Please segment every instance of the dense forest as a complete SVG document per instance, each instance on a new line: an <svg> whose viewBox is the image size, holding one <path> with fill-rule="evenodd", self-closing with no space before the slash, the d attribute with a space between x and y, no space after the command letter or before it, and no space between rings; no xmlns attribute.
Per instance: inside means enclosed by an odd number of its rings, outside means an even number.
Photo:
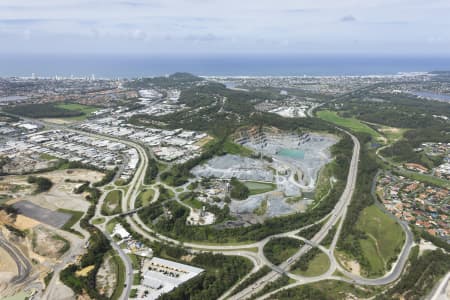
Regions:
<svg viewBox="0 0 450 300"><path fill-rule="evenodd" d="M28 176L27 181L28 183L32 184L36 184L36 188L34 192L35 193L41 193L50 190L53 185L53 182L49 179L45 177Z"/></svg>
<svg viewBox="0 0 450 300"><path fill-rule="evenodd" d="M450 255L445 253L442 250L426 251L420 257L417 245L411 252L410 259L407 270L399 281L391 288L374 299L379 300L395 299L416 300L423 299L430 291L440 278L446 274L450 268Z"/></svg>
<svg viewBox="0 0 450 300"><path fill-rule="evenodd" d="M410 162L422 164L429 168L432 168L438 165L442 162L442 158L438 156L429 156L422 152L414 150L420 148L422 143L429 142L450 142L450 124L441 124L441 126L418 128L409 130L404 133L404 139L398 141L379 152L385 157L390 157L396 162Z"/></svg>
<svg viewBox="0 0 450 300"><path fill-rule="evenodd" d="M441 127L446 123L443 119L434 118L433 115L443 115L450 116L450 106L448 103L422 99L413 96L402 94L390 94L371 93L362 95L364 100L358 97L348 97L338 102L342 105L341 109L346 114L367 122L402 128L424 128ZM370 101L370 99L380 99L376 101Z"/></svg>
<svg viewBox="0 0 450 300"><path fill-rule="evenodd" d="M450 117L450 105L444 102L421 99L412 95L400 94L374 93L365 90L361 95L347 95L338 101L340 108L339 114L345 117L353 117L366 122L399 128L403 128L407 129L402 139L381 151L382 156L393 158L395 162L410 162L419 163L431 168L439 164L439 158L434 159L422 153L417 153L414 149L420 147L421 143L428 142L450 142L450 125L449 121L435 116L443 116Z"/></svg>
<svg viewBox="0 0 450 300"><path fill-rule="evenodd" d="M107 297L99 292L96 286L96 276L106 254L111 248L110 242L107 239L99 229L89 223L90 219L94 216L96 205L101 195L101 191L96 188L92 188L86 185L84 192L90 194L85 198L92 203L85 215L80 221L80 226L90 233L89 244L86 254L84 254L78 264L71 264L61 271L60 276L60 280L77 294L85 292L93 299L108 299ZM90 271L86 277L81 277L76 275L76 272L86 267L92 265L95 267Z"/></svg>
<svg viewBox="0 0 450 300"><path fill-rule="evenodd" d="M129 88L136 89L146 89L155 87L164 88L184 88L189 87L199 82L203 81L203 79L188 73L178 72L168 76L152 77L137 78L127 82L124 85Z"/></svg>
<svg viewBox="0 0 450 300"><path fill-rule="evenodd" d="M231 189L230 194L231 198L242 200L247 198L249 196L250 192L247 186L237 179L238 178L233 177L230 181Z"/></svg>
<svg viewBox="0 0 450 300"><path fill-rule="evenodd" d="M251 270L252 266L251 262L246 258L235 256L227 256L220 254L202 253L195 256L191 263L194 265L204 268L206 271L199 276L188 281L170 293L162 295L159 299L166 300L175 300L182 299L201 300L218 299L224 292L230 288L247 274Z"/></svg>

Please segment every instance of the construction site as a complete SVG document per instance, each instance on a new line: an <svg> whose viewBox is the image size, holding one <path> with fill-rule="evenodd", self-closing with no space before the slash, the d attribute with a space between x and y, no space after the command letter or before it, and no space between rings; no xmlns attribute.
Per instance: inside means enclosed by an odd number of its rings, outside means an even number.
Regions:
<svg viewBox="0 0 450 300"><path fill-rule="evenodd" d="M57 277L52 280L52 274L63 267L69 262L73 262L86 251L85 244L86 237L77 222L89 206L89 202L85 200L85 195L73 193L75 189L86 180L93 182L100 180L104 175L100 172L90 170L74 169L70 170L59 170L39 174L54 183L48 191L37 193L35 184L29 183L26 176L15 175L3 177L0 183L0 194L3 198L2 202L12 209L0 211L0 257L0 298L11 296L20 291L24 297L28 297L52 284L61 299L73 296L73 292L62 284Z"/></svg>

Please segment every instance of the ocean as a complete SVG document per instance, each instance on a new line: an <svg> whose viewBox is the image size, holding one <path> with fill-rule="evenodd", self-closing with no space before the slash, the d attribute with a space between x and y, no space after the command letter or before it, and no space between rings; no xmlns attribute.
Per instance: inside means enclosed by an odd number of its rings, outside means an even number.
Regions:
<svg viewBox="0 0 450 300"><path fill-rule="evenodd" d="M314 76L342 75L383 75L396 74L400 72L420 72L444 70L450 70L450 57L437 57L387 56L352 56L348 55L334 56L304 55L188 55L181 56L169 55L152 56L148 55L38 55L0 54L0 76L4 77L13 76L29 76L33 73L37 76L89 76L93 74L98 78L128 78L165 75L177 72L189 72L197 75L214 76L299 76L307 75Z"/></svg>

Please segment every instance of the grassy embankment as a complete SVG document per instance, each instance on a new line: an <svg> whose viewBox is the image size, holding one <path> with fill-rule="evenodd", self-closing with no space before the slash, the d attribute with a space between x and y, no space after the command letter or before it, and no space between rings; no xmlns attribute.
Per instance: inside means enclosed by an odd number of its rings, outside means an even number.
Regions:
<svg viewBox="0 0 450 300"><path fill-rule="evenodd" d="M307 266L306 270L301 270L300 268L296 268L292 270L292 273L304 276L312 277L314 276L318 276L325 273L329 268L330 266L330 262L328 256L319 250L317 254L313 255L309 261L307 262Z"/></svg>
<svg viewBox="0 0 450 300"><path fill-rule="evenodd" d="M249 190L249 195L255 195L272 191L276 188L276 185L272 183L268 183L249 181L245 181L244 184Z"/></svg>
<svg viewBox="0 0 450 300"><path fill-rule="evenodd" d="M146 189L142 191L141 191L136 200L135 207L140 207L149 205L149 204L152 200L154 196L155 192L153 189Z"/></svg>
<svg viewBox="0 0 450 300"><path fill-rule="evenodd" d="M232 154L246 156L250 156L255 153L250 149L240 145L233 142L229 139L228 139L224 142L223 147L223 149L225 153Z"/></svg>
<svg viewBox="0 0 450 300"><path fill-rule="evenodd" d="M101 208L101 213L104 215L112 215L117 214L121 212L121 207L122 191L118 190L113 190L108 193Z"/></svg>
<svg viewBox="0 0 450 300"><path fill-rule="evenodd" d="M99 109L96 107L85 105L74 103L59 103L54 106L65 110L81 112L83 114L79 116L69 117L65 117L64 119L72 120L77 121L85 120L90 114Z"/></svg>
<svg viewBox="0 0 450 300"><path fill-rule="evenodd" d="M71 210L61 208L56 211L64 213L69 214L71 215L70 219L65 223L61 229L76 234L80 236L84 236L81 233L71 228L81 219L81 218L84 214L84 212Z"/></svg>
<svg viewBox="0 0 450 300"><path fill-rule="evenodd" d="M358 286L343 282L332 280L325 280L319 282L300 286L290 289L284 290L274 295L273 297L280 300L303 299L332 299L336 300L339 299L360 299L372 297L385 287Z"/></svg>
<svg viewBox="0 0 450 300"><path fill-rule="evenodd" d="M114 269L115 271L117 280L116 287L112 295L111 294L111 299L114 300L119 299L119 298L122 294L124 287L126 273L125 266L121 258L117 255L113 254Z"/></svg>
<svg viewBox="0 0 450 300"><path fill-rule="evenodd" d="M399 224L376 206L372 205L363 210L356 224L357 228L366 234L368 238L359 240L364 257L368 260L370 268L373 272L381 274L389 270L391 264L396 258L398 253L404 244L405 236Z"/></svg>
<svg viewBox="0 0 450 300"><path fill-rule="evenodd" d="M378 140L382 140L383 138L381 134L367 125L355 118L348 118L340 117L336 112L327 110L317 112L317 116L321 119L331 123L336 124L336 125L350 130L356 132L366 133L371 135L373 139Z"/></svg>

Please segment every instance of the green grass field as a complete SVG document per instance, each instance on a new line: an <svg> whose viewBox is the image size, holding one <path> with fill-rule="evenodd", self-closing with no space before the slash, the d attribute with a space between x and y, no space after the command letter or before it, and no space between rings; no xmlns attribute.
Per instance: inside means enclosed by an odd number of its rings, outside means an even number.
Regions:
<svg viewBox="0 0 450 300"><path fill-rule="evenodd" d="M116 277L117 279L116 287L112 295L111 294L111 299L116 300L114 299L119 299L123 291L125 281L126 271L125 266L121 258L117 255L113 254L113 259L115 266Z"/></svg>
<svg viewBox="0 0 450 300"><path fill-rule="evenodd" d="M383 133L390 143L392 143L402 139L404 134L408 129L404 128L398 128L381 125L377 125L377 130Z"/></svg>
<svg viewBox="0 0 450 300"><path fill-rule="evenodd" d="M96 225L103 224L105 222L105 218L104 217L100 217L92 220L92 224Z"/></svg>
<svg viewBox="0 0 450 300"><path fill-rule="evenodd" d="M361 213L356 225L358 229L366 233L370 238L360 240L360 244L364 255L368 260L371 268L370 273L375 273L379 274L388 269L387 263L398 254L402 247L405 239L403 231L400 226L391 218L375 205L373 205L364 209Z"/></svg>
<svg viewBox="0 0 450 300"><path fill-rule="evenodd" d="M268 192L273 191L276 187L276 185L272 183L265 183L250 181L245 181L244 184L249 189L250 193L250 195L254 195Z"/></svg>
<svg viewBox="0 0 450 300"><path fill-rule="evenodd" d="M79 211L78 211L63 209L61 209L61 208L56 211L64 213L72 215L71 216L71 218L66 222L62 228L64 230L70 231L72 227L73 226L80 220L84 213L85 212Z"/></svg>
<svg viewBox="0 0 450 300"><path fill-rule="evenodd" d="M85 114L89 114L97 110L98 110L98 108L93 106L84 105L75 103L60 103L55 105L55 106L63 109L74 111L79 111Z"/></svg>
<svg viewBox="0 0 450 300"><path fill-rule="evenodd" d="M58 159L57 157L44 153L42 153L39 155L41 159L46 160L51 160Z"/></svg>
<svg viewBox="0 0 450 300"><path fill-rule="evenodd" d="M145 189L139 194L136 200L135 207L139 207L146 206L150 203L154 196L154 192L155 193L153 189Z"/></svg>
<svg viewBox="0 0 450 300"><path fill-rule="evenodd" d="M369 274L382 274L383 274L385 269L385 264L377 248L377 245L373 239L367 239L365 240L361 239L360 241L359 239L360 246L364 255L364 257L368 260L370 267L370 273L369 273L368 277L378 277L378 275L374 276Z"/></svg>
<svg viewBox="0 0 450 300"><path fill-rule="evenodd" d="M233 142L229 140L226 140L223 146L223 150L226 152L230 154L233 154L245 156L249 156L253 154L253 151L247 148Z"/></svg>
<svg viewBox="0 0 450 300"><path fill-rule="evenodd" d="M55 105L56 107L72 111L78 111L83 113L84 114L80 116L72 117L65 118L63 119L74 120L83 120L87 118L90 114L98 109L97 107L85 105L74 103L59 103Z"/></svg>
<svg viewBox="0 0 450 300"><path fill-rule="evenodd" d="M203 207L203 203L200 201L194 198L190 198L190 199L183 201L184 203L193 208L197 209L201 209Z"/></svg>
<svg viewBox="0 0 450 300"><path fill-rule="evenodd" d="M117 219L115 218L111 219L106 225L106 228L107 232L111 234L113 232L115 225L119 223Z"/></svg>
<svg viewBox="0 0 450 300"><path fill-rule="evenodd" d="M396 170L395 172L400 174L401 175L412 179L441 187L448 188L450 188L450 182L447 180L441 178L426 174L423 174L406 170Z"/></svg>
<svg viewBox="0 0 450 300"><path fill-rule="evenodd" d="M103 215L112 215L117 214L121 212L121 206L122 192L119 190L113 190L108 193L106 197L102 206L101 211Z"/></svg>
<svg viewBox="0 0 450 300"><path fill-rule="evenodd" d="M322 252L321 252L313 258L309 263L308 265L308 269L306 271L302 271L299 269L293 270L292 272L299 275L312 277L314 276L318 276L324 273L328 270L330 266L330 262L328 256Z"/></svg>
<svg viewBox="0 0 450 300"><path fill-rule="evenodd" d="M379 139L383 137L376 131L360 121L355 118L345 118L338 116L337 112L325 110L317 112L317 116L322 119L355 132L359 132L366 133L370 134L374 139Z"/></svg>
<svg viewBox="0 0 450 300"><path fill-rule="evenodd" d="M317 181L316 188L314 192L314 200L316 201L320 201L323 197L327 195L332 187L330 179L334 176L334 170L336 163L334 159L333 161L327 164L319 171L319 175Z"/></svg>
<svg viewBox="0 0 450 300"><path fill-rule="evenodd" d="M278 293L273 296L274 299L284 300L299 299L332 299L336 300L351 299L368 299L381 292L387 287L383 286L363 286L355 285L345 282L334 280L323 280L318 282L309 284L301 285ZM318 291L321 295L325 294L327 296L318 296Z"/></svg>

